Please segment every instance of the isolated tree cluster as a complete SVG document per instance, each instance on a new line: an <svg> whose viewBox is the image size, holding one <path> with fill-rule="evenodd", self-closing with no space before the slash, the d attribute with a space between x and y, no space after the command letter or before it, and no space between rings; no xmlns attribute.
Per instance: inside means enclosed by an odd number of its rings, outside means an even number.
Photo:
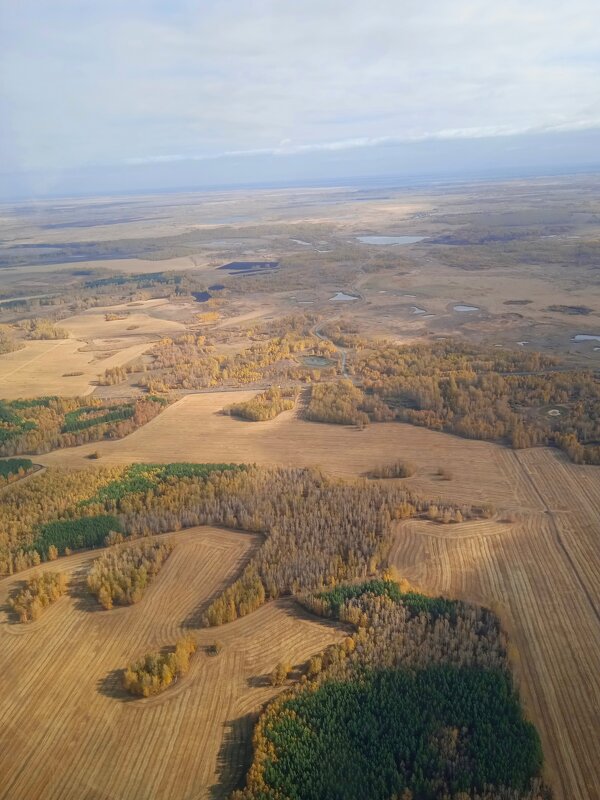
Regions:
<svg viewBox="0 0 600 800"><path fill-rule="evenodd" d="M24 586L15 593L9 600L10 606L19 617L20 622L36 621L48 607L66 593L68 583L66 575L60 572L51 572L47 571L34 576L26 582Z"/></svg>

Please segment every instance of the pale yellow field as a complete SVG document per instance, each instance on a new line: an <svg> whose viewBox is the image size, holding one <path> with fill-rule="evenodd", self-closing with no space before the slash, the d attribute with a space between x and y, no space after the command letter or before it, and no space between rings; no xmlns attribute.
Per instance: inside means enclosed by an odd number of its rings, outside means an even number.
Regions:
<svg viewBox="0 0 600 800"><path fill-rule="evenodd" d="M69 332L71 339L50 341L26 341L23 349L0 356L0 398L10 400L22 397L57 394L63 396L87 395L95 389L92 383L107 369L134 361L151 347L152 343L165 335L176 335L185 331L185 325L181 322L159 316L163 307L167 316L173 314L174 306L162 298L134 304L95 308L60 321L60 325ZM125 319L107 321L104 314L127 312ZM79 371L82 375L68 375Z"/></svg>
<svg viewBox="0 0 600 800"><path fill-rule="evenodd" d="M28 341L23 349L0 356L0 398L10 400L25 397L57 394L67 396L86 395L94 389L89 382L105 367L93 369L91 365L94 357L92 353L83 352L84 344L74 339L50 341ZM64 377L69 372L82 372L82 375Z"/></svg>
<svg viewBox="0 0 600 800"><path fill-rule="evenodd" d="M316 621L299 611L292 601L271 602L252 615L216 629L196 631L199 647L188 675L158 697L134 700L120 690L118 673L127 663L148 651L172 644L189 625L194 626L205 603L238 574L258 540L254 536L205 526L169 535L177 547L139 604L102 612L85 595L62 597L38 622L22 625L8 620L6 613L0 614L0 797L9 800L135 800L224 797L239 780L248 757L253 714L278 691L268 684L267 675L282 658L297 665L341 635L334 626ZM77 575L98 553L85 553L59 560L59 568ZM0 602L5 603L7 592L31 571L0 582ZM209 656L205 648L219 638L225 649L217 656ZM221 759L225 758L227 769L221 774Z"/></svg>
<svg viewBox="0 0 600 800"><path fill-rule="evenodd" d="M85 457L93 450L101 453L103 463L192 461L203 462L242 462L268 464L316 466L338 475L350 476L363 473L378 464L403 459L413 462L419 469L405 484L424 494L469 502L486 501L505 507L539 507L539 500L527 485L517 479L513 467L514 453L489 443L467 440L398 423L372 424L362 431L348 427L307 422L298 418L294 411L285 412L270 422L248 422L219 414L225 406L251 398L257 392L250 391L214 392L186 396L148 424L122 440L57 451L39 458L46 464L76 465L90 464ZM435 474L439 466L449 467L453 474L453 481L443 481Z"/></svg>

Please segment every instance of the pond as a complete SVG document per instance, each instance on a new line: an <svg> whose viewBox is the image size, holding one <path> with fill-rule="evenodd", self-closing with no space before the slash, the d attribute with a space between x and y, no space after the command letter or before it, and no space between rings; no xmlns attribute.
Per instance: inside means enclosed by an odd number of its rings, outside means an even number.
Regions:
<svg viewBox="0 0 600 800"><path fill-rule="evenodd" d="M427 310L420 308L416 306L412 306L412 313L415 315L420 315L427 314Z"/></svg>
<svg viewBox="0 0 600 800"><path fill-rule="evenodd" d="M596 341L600 341L600 334L596 335L588 334L578 334L573 337L573 342Z"/></svg>
<svg viewBox="0 0 600 800"><path fill-rule="evenodd" d="M371 245L404 245L413 244L424 240L427 237L417 236L409 236L405 235L397 236L373 235L355 237L361 243Z"/></svg>
<svg viewBox="0 0 600 800"><path fill-rule="evenodd" d="M302 362L305 366L312 367L321 368L331 366L336 362L326 357L314 355L310 355L302 357Z"/></svg>
<svg viewBox="0 0 600 800"><path fill-rule="evenodd" d="M479 309L480 308L474 306L462 304L457 304L453 306L454 311L461 312L469 312L478 311Z"/></svg>
<svg viewBox="0 0 600 800"><path fill-rule="evenodd" d="M196 292L191 292L191 294L197 302L202 303L207 302L211 298L211 294L207 291L198 291Z"/></svg>
<svg viewBox="0 0 600 800"><path fill-rule="evenodd" d="M331 297L329 301L342 302L347 302L354 301L359 299L359 297L345 293L345 292L338 291L335 296Z"/></svg>

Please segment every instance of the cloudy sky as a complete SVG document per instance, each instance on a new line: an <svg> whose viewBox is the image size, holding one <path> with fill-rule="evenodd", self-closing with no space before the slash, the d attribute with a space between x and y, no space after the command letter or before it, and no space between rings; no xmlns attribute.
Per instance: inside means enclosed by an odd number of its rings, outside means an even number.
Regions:
<svg viewBox="0 0 600 800"><path fill-rule="evenodd" d="M487 153L472 166L494 161L494 155L523 164L540 159L540 146L549 161L600 162L600 3L596 0L355 0L39 0L0 0L0 170L7 186L34 193L89 185L102 188L102 176L117 189L176 184L188 175L201 184L312 176L335 177L344 169L357 174L398 174L454 157L460 167L470 153Z"/></svg>

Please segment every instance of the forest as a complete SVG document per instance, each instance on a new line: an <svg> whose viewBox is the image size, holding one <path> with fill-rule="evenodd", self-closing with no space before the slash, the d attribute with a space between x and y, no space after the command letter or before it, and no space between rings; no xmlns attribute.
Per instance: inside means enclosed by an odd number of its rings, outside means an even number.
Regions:
<svg viewBox="0 0 600 800"><path fill-rule="evenodd" d="M42 454L58 448L75 446L104 439L120 438L127 435L159 414L169 404L167 399L149 395L129 402L108 401L91 398L64 398L53 396L7 401L0 400L0 456L12 456L20 454Z"/></svg>
<svg viewBox="0 0 600 800"><path fill-rule="evenodd" d="M30 459L22 458L14 458L12 459L0 460L0 487L29 474L35 471L36 467Z"/></svg>
<svg viewBox="0 0 600 800"><path fill-rule="evenodd" d="M220 525L264 534L265 540L241 576L207 609L207 621L214 625L248 613L266 600L301 589L317 589L345 579L364 577L385 562L390 543L392 520L419 515L445 523L487 515L492 511L486 506L455 505L418 497L399 486L361 479L347 482L325 476L317 470L247 466L186 464L138 465L77 470L52 469L6 488L0 510L0 573L9 574L80 547L97 547L115 539L114 532L135 538L205 524Z"/></svg>
<svg viewBox="0 0 600 800"><path fill-rule="evenodd" d="M109 550L93 562L86 579L88 588L103 608L109 611L115 605L126 605L133 604L141 600L147 587L160 570L174 548L169 542L144 541L131 546L120 546Z"/></svg>
<svg viewBox="0 0 600 800"><path fill-rule="evenodd" d="M301 681L274 700L261 715L253 737L254 754L245 789L233 793L234 800L320 800L324 797L345 800L542 800L551 796L540 779L542 752L535 728L524 719L506 662L506 642L497 618L485 609L457 601L428 597L404 590L394 581L381 579L339 587L303 598L310 610L352 624L355 633L310 660Z"/></svg>
<svg viewBox="0 0 600 800"><path fill-rule="evenodd" d="M549 445L561 447L575 463L600 464L600 378L591 370L570 370L559 365L556 359L534 352L521 353L507 350L488 350L463 343L447 341L430 344L396 345L385 343L363 343L350 355L348 368L353 380L340 380L335 383L315 385L305 415L308 420L362 426L371 422L396 420L472 438L503 442L515 448Z"/></svg>

